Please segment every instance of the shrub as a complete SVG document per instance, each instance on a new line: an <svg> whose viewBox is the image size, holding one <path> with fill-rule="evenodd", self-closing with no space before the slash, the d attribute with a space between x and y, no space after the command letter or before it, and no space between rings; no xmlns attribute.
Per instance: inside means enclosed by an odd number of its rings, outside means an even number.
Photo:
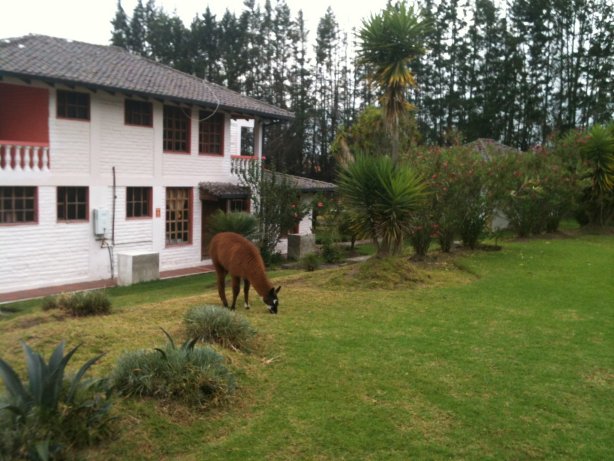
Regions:
<svg viewBox="0 0 614 461"><path fill-rule="evenodd" d="M256 333L255 330L246 319L235 312L216 306L207 305L191 308L184 317L184 321L189 337L197 338L206 342L214 342L226 347L245 350L249 350L251 342Z"/></svg>
<svg viewBox="0 0 614 461"><path fill-rule="evenodd" d="M415 151L408 157L414 167L426 180L430 197L422 214L432 215L430 219L420 222L423 229L422 234L414 237L415 242L426 244L428 227L437 224L430 235L436 236L444 253L451 250L455 236L460 236L465 246L474 248L482 235L488 218L492 213L493 204L487 189L488 163L482 156L466 147L454 147L446 149L436 148Z"/></svg>
<svg viewBox="0 0 614 461"><path fill-rule="evenodd" d="M577 181L574 174L563 164L563 159L557 156L550 155L545 151L539 150L534 152L500 156L496 161L496 173L493 177L492 191L499 207L509 221L510 228L520 237L541 233L545 231L553 232L557 230L562 217L572 211L573 202L578 190Z"/></svg>
<svg viewBox="0 0 614 461"><path fill-rule="evenodd" d="M73 293L65 293L61 294L56 297L47 297L43 300L42 309L47 310L59 308L74 316L102 315L110 313L112 304L106 292L102 290Z"/></svg>
<svg viewBox="0 0 614 461"><path fill-rule="evenodd" d="M338 243L330 239L324 239L321 246L321 257L326 263L330 264L334 264L340 262L343 258L343 252L341 248Z"/></svg>
<svg viewBox="0 0 614 461"><path fill-rule="evenodd" d="M226 213L221 210L218 210L212 215L208 224L208 228L211 236L221 232L235 232L249 239L253 238L257 235L258 229L258 222L256 217L249 213L243 212L232 212Z"/></svg>
<svg viewBox="0 0 614 461"><path fill-rule="evenodd" d="M415 257L419 259L424 259L432 242L432 237L436 231L437 225L432 223L432 219L428 215L428 213L421 213L413 222L409 236L409 240L415 254Z"/></svg>
<svg viewBox="0 0 614 461"><path fill-rule="evenodd" d="M42 309L43 311L52 310L60 308L60 306L56 297L52 296L48 296L42 299Z"/></svg>
<svg viewBox="0 0 614 461"><path fill-rule="evenodd" d="M310 272L315 270L319 268L322 262L320 256L316 253L310 253L301 258L301 267L305 270Z"/></svg>
<svg viewBox="0 0 614 461"><path fill-rule="evenodd" d="M112 376L113 384L119 393L129 396L148 396L163 400L178 400L190 405L204 407L218 404L224 402L235 388L235 380L233 375L223 364L224 358L210 347L200 348L194 347L197 339L188 340L180 347L176 347L172 337L166 333L168 340L166 346L149 351L140 350L125 353L119 358Z"/></svg>
<svg viewBox="0 0 614 461"><path fill-rule="evenodd" d="M72 315L75 316L101 315L110 313L111 307L111 302L105 291L99 290L86 292L74 293L67 305L62 307Z"/></svg>
<svg viewBox="0 0 614 461"><path fill-rule="evenodd" d="M102 356L94 357L86 362L73 377L67 378L64 370L79 346L64 354L64 344L60 343L55 349L47 362L26 344L22 343L25 355L29 382L25 385L10 365L0 358L0 377L4 383L7 392L0 401L0 453L8 455L8 459L16 458L45 459L64 459L71 448L90 445L103 439L110 434L112 419L109 415L111 404L110 396L111 392L106 380L83 380L84 373Z"/></svg>

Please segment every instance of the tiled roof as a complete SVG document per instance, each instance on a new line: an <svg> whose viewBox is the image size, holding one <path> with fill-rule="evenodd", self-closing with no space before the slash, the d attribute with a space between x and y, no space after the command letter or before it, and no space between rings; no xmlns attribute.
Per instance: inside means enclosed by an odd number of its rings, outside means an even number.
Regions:
<svg viewBox="0 0 614 461"><path fill-rule="evenodd" d="M244 198L249 196L249 188L247 187L230 183L210 182L202 182L198 185L202 191L215 197L228 199L231 198Z"/></svg>
<svg viewBox="0 0 614 461"><path fill-rule="evenodd" d="M479 153L484 158L488 160L494 155L508 154L512 154L520 152L518 150L511 147L503 144L493 139L487 138L479 138L469 143L465 144L465 146Z"/></svg>
<svg viewBox="0 0 614 461"><path fill-rule="evenodd" d="M299 176L292 175L281 173L276 173L279 177L286 180L295 188L303 192L334 192L338 187L334 184L323 181L313 179ZM270 171L266 170L266 172L270 174Z"/></svg>
<svg viewBox="0 0 614 461"><path fill-rule="evenodd" d="M249 188L244 186L230 183L212 182L201 182L199 185L201 191L212 196L220 198L241 198L249 196ZM297 189L302 192L332 192L336 190L337 186L331 183L298 176L280 173L276 173L277 176L288 181L288 183ZM265 170L265 174L269 175L272 173L268 170Z"/></svg>
<svg viewBox="0 0 614 461"><path fill-rule="evenodd" d="M240 94L226 88L126 51L118 47L97 45L40 35L28 35L23 37L8 39L0 39L0 77L4 75L27 79L38 79L50 83L61 83L111 91L116 91L214 108L218 107L223 110L272 119L288 120L294 117L292 113L272 105Z"/></svg>

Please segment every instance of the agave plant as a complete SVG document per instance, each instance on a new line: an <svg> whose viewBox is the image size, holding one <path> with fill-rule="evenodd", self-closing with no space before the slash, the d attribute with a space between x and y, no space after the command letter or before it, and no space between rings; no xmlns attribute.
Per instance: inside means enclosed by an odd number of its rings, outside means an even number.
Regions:
<svg viewBox="0 0 614 461"><path fill-rule="evenodd" d="M97 394L100 389L83 380L85 373L102 355L97 356L87 361L72 378L66 378L66 366L80 346L76 346L65 355L63 341L56 347L47 362L40 354L32 350L26 343L22 342L26 363L28 382L24 383L14 369L4 360L0 358L0 375L7 392L3 403L0 407L0 413L8 412L12 415L9 419L11 427L2 428L13 435L12 447L0 446L0 451L9 451L22 455L26 452L35 459L50 459L54 453L58 453L63 449L59 439L64 439L64 444L77 445L93 440L93 434L99 428L90 427L90 423L103 427L110 420L107 416L110 406L107 392L106 399L83 397L84 390L92 390L92 395ZM82 421L84 417L87 422Z"/></svg>
<svg viewBox="0 0 614 461"><path fill-rule="evenodd" d="M70 381L68 393L63 393L66 365L81 345L76 346L64 356L64 342L60 343L52 353L47 364L41 355L30 348L26 343L21 342L26 358L28 377L28 384L26 388L12 367L0 358L0 374L12 403L4 406L16 414L25 415L34 407L38 407L46 414L57 412L61 400L67 403L73 402L83 376L92 365L102 357L102 354L87 361Z"/></svg>

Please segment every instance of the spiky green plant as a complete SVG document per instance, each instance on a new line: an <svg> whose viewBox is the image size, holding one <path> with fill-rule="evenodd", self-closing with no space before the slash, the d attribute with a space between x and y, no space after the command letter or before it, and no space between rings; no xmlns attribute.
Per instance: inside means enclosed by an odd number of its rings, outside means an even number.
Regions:
<svg viewBox="0 0 614 461"><path fill-rule="evenodd" d="M588 134L586 142L582 148L582 153L584 157L590 164L590 171L589 176L591 183L590 195L597 205L599 225L604 225L608 219L606 215L606 202L608 198L612 201L612 195L614 191L614 123L611 130L602 125L596 125L592 127Z"/></svg>
<svg viewBox="0 0 614 461"><path fill-rule="evenodd" d="M234 232L244 236L249 239L256 237L258 230L258 220L254 215L244 212L230 212L226 213L221 210L218 210L212 215L208 224L209 233L211 237L220 232Z"/></svg>
<svg viewBox="0 0 614 461"><path fill-rule="evenodd" d="M235 388L235 377L224 365L224 358L209 347L201 348L196 346L197 338L187 340L181 347L177 347L171 336L163 330L169 341L163 348L156 348L150 351L139 350L124 353L119 359L112 376L112 381L116 389L122 394L129 396L149 396L164 400L178 400L190 405L204 407L224 402Z"/></svg>
<svg viewBox="0 0 614 461"><path fill-rule="evenodd" d="M351 227L359 238L370 238L376 246L378 255L383 256L400 253L403 248L403 242L411 227L411 218L418 209L425 195L425 187L423 181L405 164L395 165L389 157L358 156L355 161L341 171L339 183L339 190L350 215Z"/></svg>
<svg viewBox="0 0 614 461"><path fill-rule="evenodd" d="M110 421L109 412L111 404L110 391L104 380L86 381L82 379L89 369L102 355L97 356L84 363L76 374L70 378L66 376L66 366L80 346L77 346L64 355L64 342L60 343L51 354L48 362L38 353L32 350L26 343L22 342L26 360L28 383L24 384L15 370L4 360L0 359L0 374L7 393L0 403L0 418L2 425L0 440L0 452L6 452L16 456L27 455L35 459L53 459L64 456L67 448L71 446L87 445L100 439L107 434L108 425Z"/></svg>

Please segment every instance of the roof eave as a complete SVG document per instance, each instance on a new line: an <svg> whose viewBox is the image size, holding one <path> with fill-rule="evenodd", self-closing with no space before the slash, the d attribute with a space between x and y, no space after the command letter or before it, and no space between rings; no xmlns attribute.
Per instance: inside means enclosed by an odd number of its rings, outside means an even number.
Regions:
<svg viewBox="0 0 614 461"><path fill-rule="evenodd" d="M199 100L178 97L150 92L146 92L119 87L103 85L80 80L73 80L65 79L49 76L26 73L7 71L0 69L0 77L6 76L26 81L31 80L38 80L47 84L60 84L68 86L81 86L87 89L92 89L101 90L112 93L117 92L147 98L152 98L158 100L199 106L207 108L218 108L227 112L233 112L267 119L283 121L292 121L295 117L294 113L286 111L286 114L282 114L230 106Z"/></svg>

